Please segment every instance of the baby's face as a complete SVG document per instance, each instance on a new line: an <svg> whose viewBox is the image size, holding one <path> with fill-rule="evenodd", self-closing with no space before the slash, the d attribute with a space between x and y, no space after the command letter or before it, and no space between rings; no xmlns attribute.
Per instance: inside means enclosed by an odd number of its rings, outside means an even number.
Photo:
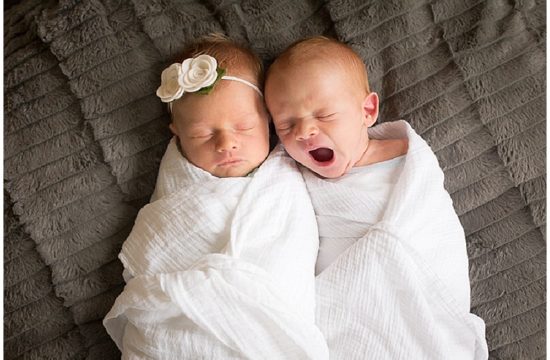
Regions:
<svg viewBox="0 0 550 360"><path fill-rule="evenodd" d="M355 82L350 81L348 74L334 66L319 62L313 62L303 66L277 69L269 76L265 90L266 102L274 123L277 134L290 156L309 169L326 178L335 178L344 174L360 160L368 144L367 128L376 121L378 110L378 99L375 93L367 94L359 89Z"/></svg>
<svg viewBox="0 0 550 360"><path fill-rule="evenodd" d="M173 104L173 121L170 125L172 132L178 137L182 151L186 158L196 166L218 177L232 177L245 176L264 161L269 152L268 115L261 97L249 86L234 81L220 80L212 92L207 95L202 95L193 93L185 95Z"/></svg>

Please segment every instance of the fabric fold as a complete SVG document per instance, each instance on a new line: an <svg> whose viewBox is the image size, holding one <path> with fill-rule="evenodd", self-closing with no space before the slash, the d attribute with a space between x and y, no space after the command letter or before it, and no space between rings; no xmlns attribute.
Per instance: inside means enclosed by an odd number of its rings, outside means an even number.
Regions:
<svg viewBox="0 0 550 360"><path fill-rule="evenodd" d="M449 195L443 187L443 174L433 153L424 140L404 121L380 124L368 130L370 138L409 138L409 147L401 172L379 221L370 224L368 193L360 189L325 181L304 168L303 173L318 218L321 240L346 241L355 236L356 241L342 253L317 278L317 323L324 335L329 346L331 359L361 359L366 357L380 359L487 359L484 321L470 312L470 291L465 236ZM357 237L362 218L363 234ZM341 225L350 222L349 229Z"/></svg>
<svg viewBox="0 0 550 360"><path fill-rule="evenodd" d="M318 234L313 210L302 176L293 160L286 155L281 147L276 148L252 176L239 178L217 178L195 167L179 154L176 143L172 140L161 163L154 200L140 211L134 227L119 256L131 278L104 321L105 326L126 358L141 356L166 359L198 358L297 358L321 359L328 358L328 350L322 334L315 324L315 287L314 268L318 247Z"/></svg>

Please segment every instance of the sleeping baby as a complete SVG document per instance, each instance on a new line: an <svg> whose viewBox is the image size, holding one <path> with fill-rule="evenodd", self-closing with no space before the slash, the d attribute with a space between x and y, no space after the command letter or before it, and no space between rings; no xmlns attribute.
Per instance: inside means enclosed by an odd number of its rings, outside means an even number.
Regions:
<svg viewBox="0 0 550 360"><path fill-rule="evenodd" d="M104 320L105 326L126 359L143 358L165 359L228 358L327 359L328 350L322 334L315 324L315 288L314 267L318 249L318 234L313 210L301 172L280 146L269 153L268 115L260 88L262 81L262 67L259 58L249 50L220 35L211 35L188 47L184 52L183 61L170 65L162 74L162 82L156 94L170 107L172 138L162 160L152 201L141 210L119 256L124 266L127 285Z"/></svg>
<svg viewBox="0 0 550 360"><path fill-rule="evenodd" d="M274 61L266 76L266 103L271 114L277 134L289 155L302 165L304 177L316 213L320 238L320 247L317 265L317 299L316 320L327 341L331 358L346 359L486 359L488 355L483 321L470 312L470 291L465 236L449 195L443 187L443 174L433 153L425 141L404 121L391 122L372 127L378 118L379 98L369 89L366 69L360 57L348 45L323 37L314 37L293 44Z"/></svg>

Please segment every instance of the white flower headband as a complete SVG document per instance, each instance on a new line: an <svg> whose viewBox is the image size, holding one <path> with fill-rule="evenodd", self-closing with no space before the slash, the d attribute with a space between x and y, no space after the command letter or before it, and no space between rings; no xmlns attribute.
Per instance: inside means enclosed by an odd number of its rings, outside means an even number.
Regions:
<svg viewBox="0 0 550 360"><path fill-rule="evenodd" d="M181 63L174 63L164 70L161 75L161 84L156 93L162 102L169 103L170 111L172 101L179 99L185 92L196 92L200 94L208 94L213 88L216 82L221 79L228 80L237 81L252 87L261 97L263 95L259 88L255 85L248 81L237 77L224 75L226 70L217 67L217 61L214 57L204 54L191 58L186 59Z"/></svg>

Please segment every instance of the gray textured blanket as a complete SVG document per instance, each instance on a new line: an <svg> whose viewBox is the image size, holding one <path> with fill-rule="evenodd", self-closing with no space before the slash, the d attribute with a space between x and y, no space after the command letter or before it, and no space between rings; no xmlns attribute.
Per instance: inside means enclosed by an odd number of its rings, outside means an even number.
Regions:
<svg viewBox="0 0 550 360"><path fill-rule="evenodd" d="M191 38L214 31L223 32L250 45L268 63L289 43L307 35L325 34L334 36L356 48L368 66L372 89L381 94L381 121L407 119L434 149L446 176L446 185L467 234L472 290L472 310L486 321L490 356L495 359L536 359L545 357L546 197L545 43L547 35L544 0L368 0L249 1L245 0L132 0L56 1L26 0L7 9L4 16L4 137L4 234L4 358L113 359L121 356L100 323L123 286L122 267L116 257L138 211L147 201L153 189L160 159L170 136L166 111L154 94L163 69Z"/></svg>

